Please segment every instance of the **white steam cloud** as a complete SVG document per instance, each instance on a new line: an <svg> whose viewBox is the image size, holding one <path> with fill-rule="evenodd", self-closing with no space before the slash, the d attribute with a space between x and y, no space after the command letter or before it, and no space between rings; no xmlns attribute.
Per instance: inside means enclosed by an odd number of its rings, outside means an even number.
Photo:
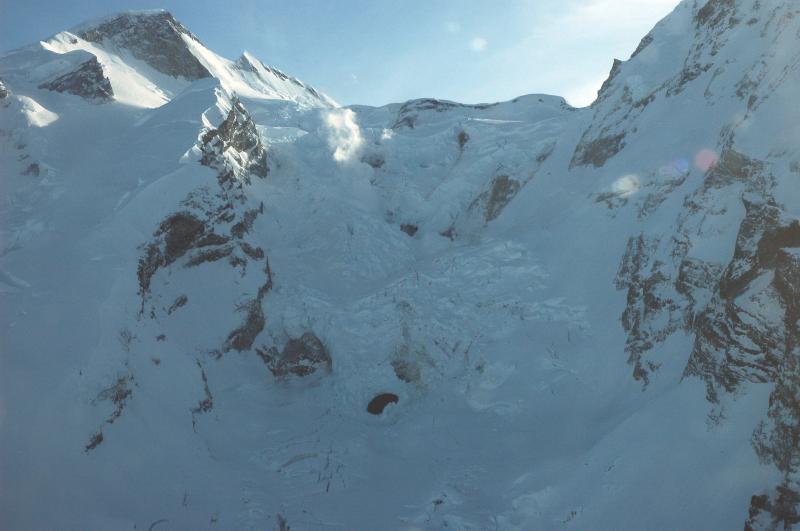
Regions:
<svg viewBox="0 0 800 531"><path fill-rule="evenodd" d="M329 146L333 149L333 158L338 162L343 163L352 160L357 154L364 142L360 128L356 122L355 117L355 113L349 109L336 109L326 113L324 118L327 129L327 133Z"/></svg>

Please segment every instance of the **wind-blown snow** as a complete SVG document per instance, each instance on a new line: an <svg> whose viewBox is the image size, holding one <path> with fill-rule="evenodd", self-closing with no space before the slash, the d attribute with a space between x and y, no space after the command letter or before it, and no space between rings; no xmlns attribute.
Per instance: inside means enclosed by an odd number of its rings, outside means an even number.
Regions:
<svg viewBox="0 0 800 531"><path fill-rule="evenodd" d="M328 131L328 142L333 152L333 158L338 162L346 162L352 160L358 153L364 142L359 126L356 122L355 113L350 109L339 109L328 111L325 115L325 121Z"/></svg>

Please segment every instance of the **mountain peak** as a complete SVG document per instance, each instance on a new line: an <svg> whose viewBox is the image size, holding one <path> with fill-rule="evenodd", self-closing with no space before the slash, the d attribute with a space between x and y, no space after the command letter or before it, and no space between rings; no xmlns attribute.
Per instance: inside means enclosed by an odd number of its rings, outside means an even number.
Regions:
<svg viewBox="0 0 800 531"><path fill-rule="evenodd" d="M129 50L133 56L148 63L159 72L175 77L183 77L189 80L194 80L209 77L210 73L188 49L186 39L200 41L168 11L160 9L143 11L128 11L86 23L74 28L72 32L87 41L95 43L111 43L117 47Z"/></svg>
<svg viewBox="0 0 800 531"><path fill-rule="evenodd" d="M128 31L135 27L150 26L161 26L165 31L173 28L180 33L189 33L187 29L168 11L164 9L153 9L149 10L126 10L87 20L75 26L71 27L68 31L76 35L99 35L108 36Z"/></svg>
<svg viewBox="0 0 800 531"><path fill-rule="evenodd" d="M175 23L180 24L168 10L159 8L160 9L138 10L125 10L99 17L86 20L77 25L72 27L69 31L76 34L84 33L103 26L122 21L127 21L130 23L135 23L148 20L163 21L171 21Z"/></svg>

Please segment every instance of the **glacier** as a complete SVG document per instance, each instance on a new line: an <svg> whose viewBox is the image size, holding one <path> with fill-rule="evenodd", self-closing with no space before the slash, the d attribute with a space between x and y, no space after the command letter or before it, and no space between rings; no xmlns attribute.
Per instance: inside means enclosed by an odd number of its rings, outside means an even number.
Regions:
<svg viewBox="0 0 800 531"><path fill-rule="evenodd" d="M0 57L0 528L13 530L234 529L460 530L605 529L800 529L800 106L800 6L788 0L683 0L624 61L616 60L593 105L574 109L561 97L536 93L500 103L466 104L427 98L381 106L341 106L324 93L244 52L234 61L215 54L166 10L127 12L86 23Z"/></svg>

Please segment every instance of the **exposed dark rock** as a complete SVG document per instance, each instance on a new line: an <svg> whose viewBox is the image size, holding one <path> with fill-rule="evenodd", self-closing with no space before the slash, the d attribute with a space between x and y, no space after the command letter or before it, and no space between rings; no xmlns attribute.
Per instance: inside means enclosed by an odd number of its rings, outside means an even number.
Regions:
<svg viewBox="0 0 800 531"><path fill-rule="evenodd" d="M262 143L254 122L245 108L238 99L234 98L232 102L232 106L226 118L218 128L209 130L203 134L200 147L203 154L200 162L204 165L216 168L220 171L219 183L231 187L237 174L246 182L250 182L246 174L251 174L261 177L266 177L269 171L266 148ZM232 169L225 159L224 155L230 156L239 167Z"/></svg>
<svg viewBox="0 0 800 531"><path fill-rule="evenodd" d="M761 196L766 196L774 183L772 178L764 170L764 164L760 161L747 157L733 149L725 149L716 163L706 177L703 184L703 190L718 189L734 183L741 183L746 185L748 190Z"/></svg>
<svg viewBox="0 0 800 531"><path fill-rule="evenodd" d="M783 358L792 354L786 350L789 336L798 325L778 320L754 310L751 306L757 299L773 299L789 312L793 299L784 300L786 290L780 279L791 277L791 262L781 248L800 246L800 227L796 223L780 226L780 210L774 205L745 201L746 214L740 226L733 258L724 271L715 297L702 313L696 316L694 324L696 339L685 373L702 377L707 382L709 399L716 402L719 388L732 393L743 381L772 382L779 373ZM762 290L747 297L741 297L757 279L771 272L773 278L772 283ZM778 264L783 264L786 275L778 274Z"/></svg>
<svg viewBox="0 0 800 531"><path fill-rule="evenodd" d="M780 531L794 529L796 524L800 524L800 514L797 509L800 504L800 493L785 484L776 487L773 496L766 494L752 496L744 531Z"/></svg>
<svg viewBox="0 0 800 531"><path fill-rule="evenodd" d="M111 386L105 389L98 394L96 400L110 402L116 407L112 413L105 421L109 424L113 424L115 420L120 417L128 401L132 394L132 390L128 387L133 378L130 375L125 377L121 377Z"/></svg>
<svg viewBox="0 0 800 531"><path fill-rule="evenodd" d="M783 346L783 356L776 367L775 386L770 396L767 419L761 422L753 435L753 445L761 461L773 464L784 476L783 484L776 486L775 491L772 495L753 496L750 509L749 528L755 530L789 529L800 522L800 479L798 475L800 459L800 248L795 244L791 249L779 248L774 255L774 277L772 283L784 308L785 342ZM791 224L792 243L795 243L797 224ZM766 245L768 254L771 245Z"/></svg>
<svg viewBox="0 0 800 531"><path fill-rule="evenodd" d="M310 332L306 332L299 338L290 338L279 355L274 347L267 349L257 349L257 352L274 376L283 377L291 374L302 377L312 374L320 370L330 373L332 366L332 360L325 346L317 336Z"/></svg>
<svg viewBox="0 0 800 531"><path fill-rule="evenodd" d="M230 238L216 233L213 229L212 221L204 222L198 216L202 214L185 211L180 211L167 217L154 233L154 240L145 247L145 254L140 258L137 273L139 281L139 291L142 298L142 313L144 309L144 303L150 290L151 279L159 269L170 265L194 249L202 249L191 257L184 266L192 267L229 256L234 252L234 246L228 243ZM242 239L260 210L255 209L245 212L243 220L233 226L232 232L235 238ZM247 243L243 248L240 241L240 247L251 251L254 258L264 258L263 250L259 253ZM178 307L174 306L167 310L169 314Z"/></svg>
<svg viewBox="0 0 800 531"><path fill-rule="evenodd" d="M210 246L214 246L223 245L227 243L230 239L230 238L211 232L198 239L194 246L194 247L199 248Z"/></svg>
<svg viewBox="0 0 800 531"><path fill-rule="evenodd" d="M201 264L209 262L214 262L230 255L233 251L233 246L225 246L209 250L199 252L193 255L186 263L186 267L194 267Z"/></svg>
<svg viewBox="0 0 800 531"><path fill-rule="evenodd" d="M788 346L798 346L798 339L794 336L800 336L799 322L800 318L800 245L776 249L775 254L773 286L785 305L787 325L789 328L791 344ZM799 228L797 224L790 225L795 231Z"/></svg>
<svg viewBox="0 0 800 531"><path fill-rule="evenodd" d="M507 175L498 175L492 178L489 184L488 189L481 193L469 206L469 210L477 210L482 211L482 216L485 222L487 223L497 218L516 195L522 187L521 182L511 178ZM453 239L455 229L451 227L452 231L449 235L442 232L442 235Z"/></svg>
<svg viewBox="0 0 800 531"><path fill-rule="evenodd" d="M747 382L773 383L766 417L753 433L752 444L761 461L775 466L784 476L783 482L770 493L753 495L745 529L756 530L788 529L800 522L800 479L797 474L800 453L800 220L788 218L783 209L770 195L774 181L765 164L730 149L724 152L715 168L709 171L699 193L700 197L733 186L743 186L746 191L743 200L745 215L740 224L732 258L714 283L718 268L700 268L684 259L676 286L691 302L685 323L696 339L684 375L700 377L706 382L708 400L715 404L722 400L722 393L734 393ZM695 313L693 306L702 293L708 293L707 303ZM689 209L696 215L708 215L698 198L698 205Z"/></svg>
<svg viewBox="0 0 800 531"><path fill-rule="evenodd" d="M718 280L722 272L722 268L717 264L707 262L693 258L686 258L681 262L675 284L677 292L687 297L691 298L698 289L707 290L715 288Z"/></svg>
<svg viewBox="0 0 800 531"><path fill-rule="evenodd" d="M759 254L757 250L761 240L767 229L777 223L780 212L775 206L745 201L746 214L740 226L733 258L728 266L720 283L720 296L724 299L731 300L738 296L759 273Z"/></svg>
<svg viewBox="0 0 800 531"><path fill-rule="evenodd" d="M399 117L392 126L393 131L401 128L406 127L410 129L414 129L417 121L417 116L413 115L406 116Z"/></svg>
<svg viewBox="0 0 800 531"><path fill-rule="evenodd" d="M207 375L202 364L197 360L197 364L201 371L201 377L204 389L204 396L191 411L192 415L192 427L196 432L196 415L209 412L213 409L214 406L213 399L208 382Z"/></svg>
<svg viewBox="0 0 800 531"><path fill-rule="evenodd" d="M243 252L251 258L255 260L259 260L264 259L265 255L264 250L260 247L255 247L245 242L241 242L239 245Z"/></svg>
<svg viewBox="0 0 800 531"><path fill-rule="evenodd" d="M184 267L196 267L209 262L215 262L227 257L230 265L240 270L241 276L245 275L249 260L264 260L264 282L253 296L235 310L245 312L245 317L241 325L229 333L224 344L210 351L218 357L231 350L243 351L251 348L256 338L264 329L266 322L261 303L266 294L272 287L272 274L264 250L244 240L254 221L263 211L263 203L258 207L241 212L234 204L247 204L241 187L230 186L230 182L218 180L219 188L212 195L205 186L192 192L181 204L189 209L173 214L165 219L154 233L154 239L144 247L144 255L140 258L138 272L140 291L142 302L140 315L144 314L147 301L150 297L152 277L161 269L170 265L190 252L196 250L184 263ZM186 296L180 296L166 311L167 316L187 302ZM150 307L149 316L155 320L157 305ZM220 235L221 231L230 231L230 236ZM230 228L219 226L230 224Z"/></svg>
<svg viewBox="0 0 800 531"><path fill-rule="evenodd" d="M238 328L229 334L225 347L225 351L232 349L239 351L249 350L258 335L263 329L265 325L265 318L261 304L267 293L272 289L273 285L272 272L267 258L264 270L266 278L265 283L259 287L256 297L251 301L239 307L239 309L246 311L246 317L244 323Z"/></svg>
<svg viewBox="0 0 800 531"><path fill-rule="evenodd" d="M195 80L211 76L207 70L190 51L183 39L184 34L195 40L199 40L193 35L168 12L161 12L141 14L128 13L122 14L92 28L78 33L79 37L91 42L111 41L117 46L128 49L134 57L145 62L160 72L173 77L181 76L189 80Z"/></svg>
<svg viewBox="0 0 800 531"><path fill-rule="evenodd" d="M464 151L463 150L470 138L469 134L465 131L461 130L457 136L457 139L460 151Z"/></svg>
<svg viewBox="0 0 800 531"><path fill-rule="evenodd" d="M413 129L416 125L420 114L427 111L444 112L454 109L469 109L483 110L497 105L496 103L490 104L463 104L442 100L426 98L407 101L403 104L399 110L395 122L392 126L392 129L400 129L406 127Z"/></svg>
<svg viewBox="0 0 800 531"><path fill-rule="evenodd" d="M167 312L169 314L171 314L178 309L186 305L188 301L188 297L185 295L180 295L169 308Z"/></svg>
<svg viewBox="0 0 800 531"><path fill-rule="evenodd" d="M513 179L506 175L498 175L493 178L490 187L488 197L486 198L484 219L488 222L496 219L517 193L521 187L520 182Z"/></svg>
<svg viewBox="0 0 800 531"><path fill-rule="evenodd" d="M652 93L644 97L633 102L633 108L643 108L645 107L654 101L656 97L655 93Z"/></svg>
<svg viewBox="0 0 800 531"><path fill-rule="evenodd" d="M396 394L390 393L382 393L377 395L371 400L367 406L367 412L374 415L378 415L382 414L386 406L393 403L398 403L399 398Z"/></svg>
<svg viewBox="0 0 800 531"><path fill-rule="evenodd" d="M234 268L240 269L242 276L245 274L246 267L247 263L248 263L246 259L241 256L237 254L231 254L227 262Z"/></svg>
<svg viewBox="0 0 800 531"><path fill-rule="evenodd" d="M758 312L757 308L775 295L769 290L750 294L748 299L738 300L756 278L761 278L773 263L759 257L759 247L774 249L780 245L793 245L795 238L791 223L780 225L780 208L767 196L772 180L762 164L730 149L724 151L718 164L708 172L701 187L684 201L684 211L678 219L678 229L673 238L639 236L630 240L617 276L617 288L628 290L627 304L622 316L623 327L628 334L626 348L637 379L649 381L649 374L658 369L658 364L646 359L649 351L682 327L696 337L695 346L685 373L699 376L709 381L709 400L717 401L717 387L732 391L743 380L767 381L772 373L766 369L780 356L775 349L781 344L781 323ZM745 200L746 215L741 225L733 259L730 264L711 263L687 256L692 235L705 217L724 213L709 212L708 205L723 189L731 186L743 186L752 200ZM789 227L776 232L768 227ZM761 303L752 297L765 298ZM780 243L770 244L773 238Z"/></svg>
<svg viewBox="0 0 800 531"><path fill-rule="evenodd" d="M227 116L216 131L218 138L226 144L226 148L231 147L240 152L248 152L256 147L260 146L260 139L255 129L255 124L252 120L249 114L239 100L235 99L232 103L232 107Z"/></svg>
<svg viewBox="0 0 800 531"><path fill-rule="evenodd" d="M145 254L139 261L137 272L139 283L139 291L143 301L149 292L151 280L160 267L169 265L182 256L193 247L205 229L205 224L192 214L186 211L176 213L165 219L154 233L155 241L147 246Z"/></svg>
<svg viewBox="0 0 800 531"><path fill-rule="evenodd" d="M245 212L242 220L234 225L231 229L232 236L238 239L243 238L245 234L249 232L255 220L259 214L259 209L253 209Z"/></svg>
<svg viewBox="0 0 800 531"><path fill-rule="evenodd" d="M203 232L205 228L204 223L188 212L180 212L170 216L162 222L156 235L163 235L165 244L164 251L164 256L165 264L170 264L185 254L189 249L193 247L196 241Z"/></svg>
<svg viewBox="0 0 800 531"><path fill-rule="evenodd" d="M714 27L718 25L727 18L732 17L736 6L735 0L708 0L704 6L698 10L695 19L698 26L705 26Z"/></svg>
<svg viewBox="0 0 800 531"><path fill-rule="evenodd" d="M456 239L454 238L458 235L457 234L455 227L451 225L451 226L444 230L445 231L440 232L440 235L447 238L452 241Z"/></svg>
<svg viewBox="0 0 800 531"><path fill-rule="evenodd" d="M442 112L453 109L473 109L482 110L494 107L497 103L487 104L464 104L445 100L441 100L430 98L423 98L408 101L399 109L399 114L415 111L425 111L432 110L438 112Z"/></svg>
<svg viewBox="0 0 800 531"><path fill-rule="evenodd" d="M660 205L669 198L676 189L683 185L689 174L688 170L673 179L667 179L655 185L655 190L646 195L644 201L640 203L638 216L641 220L657 210Z"/></svg>
<svg viewBox="0 0 800 531"><path fill-rule="evenodd" d="M144 255L139 260L137 270L137 274L139 285L139 293L142 298L142 313L144 308L144 300L149 292L152 278L162 264L163 258L158 246L152 244L147 247Z"/></svg>
<svg viewBox="0 0 800 531"><path fill-rule="evenodd" d="M749 381L774 384L766 417L753 433L752 444L762 463L774 465L784 476L783 482L767 493L759 493L752 497L750 512L745 528L753 531L787 529L797 524L800 511L800 479L797 474L800 454L800 221L789 216L771 195L775 184L767 162L756 160L732 149L724 149L716 165L707 172L703 182L692 195L686 197L673 238L641 236L630 239L616 279L618 289L627 289L627 299L621 322L628 335L626 347L635 377L647 383L658 366L649 356L649 352L681 328L695 339L683 376L699 377L706 383L707 399L719 409L725 393L735 393ZM724 216L727 208L716 208L720 194L741 194L745 212L738 229L732 259L727 263L708 262L688 255L695 234L718 230L714 216ZM720 422L721 410L709 413L709 422Z"/></svg>
<svg viewBox="0 0 800 531"><path fill-rule="evenodd" d="M521 182L511 178L507 175L498 175L492 178L489 184L488 189L481 193L469 206L469 210L477 210L482 211L482 216L485 222L487 223L497 218L503 210L517 194L522 187ZM456 230L452 227L441 234L452 240Z"/></svg>
<svg viewBox="0 0 800 531"><path fill-rule="evenodd" d="M607 136L602 136L590 141L582 140L576 148L570 164L571 168L578 165L587 165L591 164L595 167L602 167L606 161L623 149L625 145L624 141L626 134L624 132L613 135Z"/></svg>
<svg viewBox="0 0 800 531"><path fill-rule="evenodd" d="M687 84L696 79L706 72L713 66L710 62L702 65L697 63L692 63L686 65L672 82L670 82L666 93L667 96L673 96L681 93Z"/></svg>
<svg viewBox="0 0 800 531"><path fill-rule="evenodd" d="M404 223L400 225L400 229L409 236L412 237L418 232L418 226L414 224L406 223Z"/></svg>
<svg viewBox="0 0 800 531"><path fill-rule="evenodd" d="M624 194L617 191L607 191L596 194L595 203L604 203L609 210L617 208L624 207L628 202L628 197Z"/></svg>
<svg viewBox="0 0 800 531"><path fill-rule="evenodd" d="M631 58L634 58L653 42L654 38L651 34L647 34L640 42L635 50L631 56Z"/></svg>
<svg viewBox="0 0 800 531"><path fill-rule="evenodd" d="M621 60L614 58L611 69L608 76L601 86L598 92L598 98L594 101L599 101L606 93L609 89L613 81L619 73L623 63Z"/></svg>
<svg viewBox="0 0 800 531"><path fill-rule="evenodd" d="M113 100L114 93L110 81L105 75L102 67L95 57L83 63L75 70L62 75L48 82L41 84L37 88L76 95L90 101L102 103Z"/></svg>
<svg viewBox="0 0 800 531"><path fill-rule="evenodd" d="M518 172L513 177L505 173L494 174L478 196L474 198L466 210L465 216L460 215L453 220L450 226L439 233L452 241L463 228L469 231L477 217L485 224L497 219L504 210L517 195L536 175L541 166L552 154L556 144L552 142L547 144L533 157L529 160L524 173Z"/></svg>
<svg viewBox="0 0 800 531"><path fill-rule="evenodd" d="M682 307L672 298L670 291L670 276L665 264L653 257L660 241L640 235L629 240L615 280L617 289L627 289L626 307L621 317L622 326L628 335L625 349L629 356L628 363L634 366L633 374L634 378L643 381L646 386L649 382L649 374L658 369L658 365L645 359L642 355L664 340L683 325Z"/></svg>
<svg viewBox="0 0 800 531"><path fill-rule="evenodd" d="M12 94L10 90L2 79L0 79L0 100L4 99L11 95Z"/></svg>
<svg viewBox="0 0 800 531"><path fill-rule="evenodd" d="M399 112L401 114L413 111L423 111L432 110L437 112L441 112L455 108L464 107L468 107L468 106L453 102L428 98L423 98L406 102L401 108Z"/></svg>
<svg viewBox="0 0 800 531"><path fill-rule="evenodd" d="M93 450L103 442L104 438L102 431L98 431L91 437L84 450L86 454L87 453L92 450Z"/></svg>
<svg viewBox="0 0 800 531"><path fill-rule="evenodd" d="M227 339L227 343L228 347L239 351L249 350L252 346L255 339L264 328L265 324L265 318L261 304L260 297L241 305L239 309L244 311L246 315L245 319L242 325L230 333Z"/></svg>

